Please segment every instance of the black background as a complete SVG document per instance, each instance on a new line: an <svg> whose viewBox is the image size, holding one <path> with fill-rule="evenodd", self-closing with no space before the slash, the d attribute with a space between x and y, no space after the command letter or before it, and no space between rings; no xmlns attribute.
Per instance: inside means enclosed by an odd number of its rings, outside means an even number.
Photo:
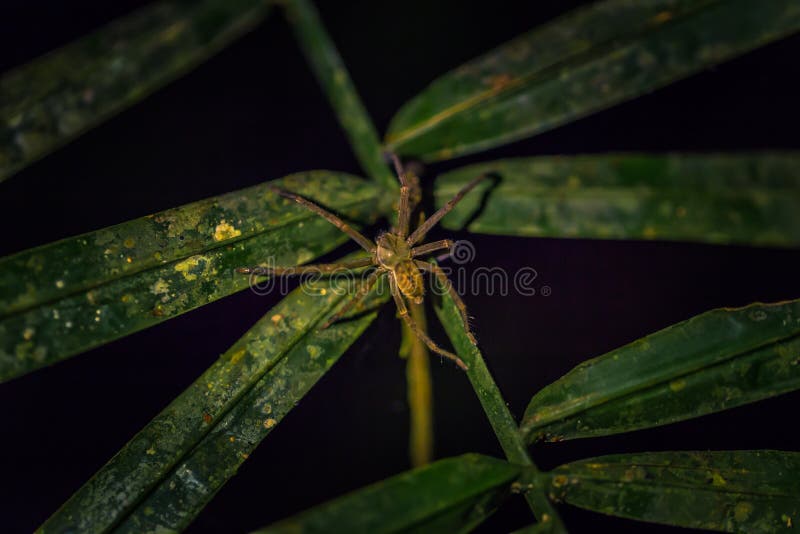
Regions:
<svg viewBox="0 0 800 534"><path fill-rule="evenodd" d="M360 173L356 160L281 17L275 11L265 24L192 73L0 185L0 254L6 254L301 170L323 168ZM799 297L799 251L649 242L530 239L455 234L476 244L477 260L469 266L534 267L552 296L466 296L485 356L514 414L520 415L532 394L582 361L710 308ZM244 292L0 387L0 531L27 532L39 525L113 454L251 326L277 299ZM367 332L270 435L192 525L189 532L238 532L260 526L407 468L407 416L403 363L395 355L401 337L393 309L388 305ZM428 168L428 179L444 169L498 157L619 151L730 151L753 149L797 148L800 37L792 37L634 101L539 136L484 153ZM467 1L321 1L321 13L380 132L398 107L442 73L580 2L494 2L480 10ZM701 419L614 437L538 446L531 453L544 469L586 456L629 451L768 448L800 450L796 410L800 395L796 393ZM0 70L11 68L93 29L145 2L142 1L4 2L0 8ZM472 451L500 455L498 445L463 373L433 358L438 458ZM668 532L673 530L562 507L565 520L573 531ZM530 516L522 499L514 499L483 527L489 533L522 527ZM444 341L444 333L434 324L432 337Z"/></svg>

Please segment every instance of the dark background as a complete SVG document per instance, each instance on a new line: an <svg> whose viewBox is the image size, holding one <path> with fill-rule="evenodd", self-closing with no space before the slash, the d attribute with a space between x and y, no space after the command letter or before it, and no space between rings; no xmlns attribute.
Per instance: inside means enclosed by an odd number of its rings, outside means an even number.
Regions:
<svg viewBox="0 0 800 534"><path fill-rule="evenodd" d="M280 15L275 11L265 24L189 75L0 185L0 254L6 254L299 171L322 168L362 174L345 138ZM532 394L580 362L710 308L800 297L799 251L668 243L509 238L459 234L476 244L477 260L469 266L535 267L541 283L552 287L552 296L466 296L482 348L513 412L520 416ZM251 326L277 299L244 292L0 387L0 523L4 532L27 532L39 525L113 454ZM396 357L400 327L388 305L373 325L259 448L192 525L189 532L238 532L260 526L407 468L407 414L403 362ZM767 47L642 98L531 139L427 169L429 178L445 169L497 157L634 150L731 151L747 149L797 149L800 36ZM320 11L380 132L398 107L442 73L571 7L579 2L493 2L478 11L468 1L320 1ZM701 419L614 437L536 446L531 454L544 469L581 457L610 453L678 449L800 449L796 412L800 395L796 393ZM79 0L71 2L4 2L0 8L0 71L15 66L122 15L144 2ZM500 450L465 376L451 365L433 358L438 458L473 451L500 456ZM561 507L566 522L574 531L655 532L678 531ZM515 499L486 524L487 533L522 527L531 517L522 499ZM444 332L434 323L431 336L444 341Z"/></svg>

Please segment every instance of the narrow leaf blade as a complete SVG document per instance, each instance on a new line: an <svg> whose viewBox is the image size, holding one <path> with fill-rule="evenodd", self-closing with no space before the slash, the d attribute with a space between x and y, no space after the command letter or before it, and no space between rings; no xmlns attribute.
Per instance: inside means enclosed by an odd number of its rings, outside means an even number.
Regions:
<svg viewBox="0 0 800 534"><path fill-rule="evenodd" d="M519 37L439 78L403 107L391 122L386 138L388 149L430 161L443 160L500 145L539 133L652 91L797 31L800 27L800 9L794 0L778 0L759 6L747 0L719 1L656 0L651 2L629 2L625 0L606 0L575 11Z"/></svg>
<svg viewBox="0 0 800 534"><path fill-rule="evenodd" d="M194 2L172 0L158 2L123 17L87 36L7 73L0 77L0 181L133 104L204 61L235 39L254 27L265 17L270 5L262 0L205 0Z"/></svg>
<svg viewBox="0 0 800 534"><path fill-rule="evenodd" d="M337 323L324 331L318 328L347 298L333 282L323 280L295 290L274 307L201 376L143 429L61 507L41 528L42 532L62 531L103 532L113 526L122 531L179 531L186 527L257 446L374 319L375 311ZM389 296L377 292L368 306L378 305Z"/></svg>
<svg viewBox="0 0 800 534"><path fill-rule="evenodd" d="M337 531L359 533L422 532L467 532L494 512L497 505L509 495L511 483L521 474L519 467L503 461L476 454L467 455L441 460L427 466L400 474L311 509L296 516L257 531L263 533L304 532L308 533Z"/></svg>
<svg viewBox="0 0 800 534"><path fill-rule="evenodd" d="M249 277L234 272L234 268L272 261L278 266L307 262L347 241L345 235L320 217L269 190L271 184L302 193L351 219L367 222L374 220L382 202L383 190L354 176L324 171L313 171L214 197L29 250L0 259L0 381L4 381L161 322L248 287Z"/></svg>
<svg viewBox="0 0 800 534"><path fill-rule="evenodd" d="M585 362L535 395L526 410L521 428L529 441L540 439L557 440L607 435L665 424L711 413L800 389L800 299L776 304L753 304L742 308L713 310L676 324L595 359Z"/></svg>
<svg viewBox="0 0 800 534"><path fill-rule="evenodd" d="M677 526L729 532L768 533L791 529L800 518L800 453L762 450L758 451L671 452L613 455L583 460L562 466L549 473L551 496L576 506L610 515Z"/></svg>
<svg viewBox="0 0 800 534"><path fill-rule="evenodd" d="M442 175L437 179L435 193L437 205L441 206L472 178L488 173L493 179L480 185L478 192L466 197L442 222L446 227L456 229L467 227L471 232L530 237L667 240L796 248L800 243L800 152L762 152L746 154L675 154L663 155L632 153L601 155L538 157L501 160L463 167Z"/></svg>

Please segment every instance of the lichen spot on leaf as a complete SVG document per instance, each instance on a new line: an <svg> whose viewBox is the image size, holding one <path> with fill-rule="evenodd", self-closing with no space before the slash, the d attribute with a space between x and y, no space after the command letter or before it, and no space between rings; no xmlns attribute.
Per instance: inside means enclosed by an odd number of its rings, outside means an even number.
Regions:
<svg viewBox="0 0 800 534"><path fill-rule="evenodd" d="M241 235L241 231L233 226L223 219L215 228L213 238L216 241L221 241L231 239L237 237Z"/></svg>

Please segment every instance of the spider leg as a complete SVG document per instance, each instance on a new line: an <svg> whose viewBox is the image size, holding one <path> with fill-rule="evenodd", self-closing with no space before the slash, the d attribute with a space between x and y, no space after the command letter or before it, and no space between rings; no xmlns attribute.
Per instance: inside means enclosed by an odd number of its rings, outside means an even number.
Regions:
<svg viewBox="0 0 800 534"><path fill-rule="evenodd" d="M441 208L437 211L411 234L406 240L410 247L420 240L433 227L439 222L439 220L452 210L463 198L471 190L480 182L489 176L486 174L482 174L471 181L464 187L450 200Z"/></svg>
<svg viewBox="0 0 800 534"><path fill-rule="evenodd" d="M399 159L393 152L389 154L401 184L400 193L400 198L397 219L397 232L402 238L406 238L408 234L410 215L412 210L409 199L411 190L411 185L407 177Z"/></svg>
<svg viewBox="0 0 800 534"><path fill-rule="evenodd" d="M454 242L451 240L441 240L422 245L411 249L412 257L416 257L428 254L429 253L444 249L452 249Z"/></svg>
<svg viewBox="0 0 800 534"><path fill-rule="evenodd" d="M348 302L325 322L321 328L326 329L337 321L352 309L363 302L364 299L380 277L385 271L381 269L379 269L372 272L362 286L358 290L352 299Z"/></svg>
<svg viewBox="0 0 800 534"><path fill-rule="evenodd" d="M279 195L294 201L306 208L321 216L345 233L360 245L361 247L370 252L374 252L376 245L370 240L349 225L337 216L314 203L294 193L275 187L269 187L272 191Z"/></svg>
<svg viewBox="0 0 800 534"><path fill-rule="evenodd" d="M278 276L285 275L298 275L310 273L317 273L325 275L335 273L341 270L346 270L373 265L373 258L363 258L361 259L347 262L328 264L316 264L300 266L286 267L268 267L258 266L237 268L236 271L241 274L272 275Z"/></svg>
<svg viewBox="0 0 800 534"><path fill-rule="evenodd" d="M477 341L470 329L469 322L469 318L466 306L443 270L436 264L418 260L414 260L414 263L421 269L431 273L436 276L440 284L447 288L449 294L459 310L464 325L465 331L470 341L473 345L477 345Z"/></svg>
<svg viewBox="0 0 800 534"><path fill-rule="evenodd" d="M392 275L389 278L390 286L390 290L395 301L400 316L406 323L413 333L427 345L430 350L447 358L452 360L463 370L468 370L467 365L456 355L442 349L425 334L419 327L409 314L407 307Z"/></svg>

